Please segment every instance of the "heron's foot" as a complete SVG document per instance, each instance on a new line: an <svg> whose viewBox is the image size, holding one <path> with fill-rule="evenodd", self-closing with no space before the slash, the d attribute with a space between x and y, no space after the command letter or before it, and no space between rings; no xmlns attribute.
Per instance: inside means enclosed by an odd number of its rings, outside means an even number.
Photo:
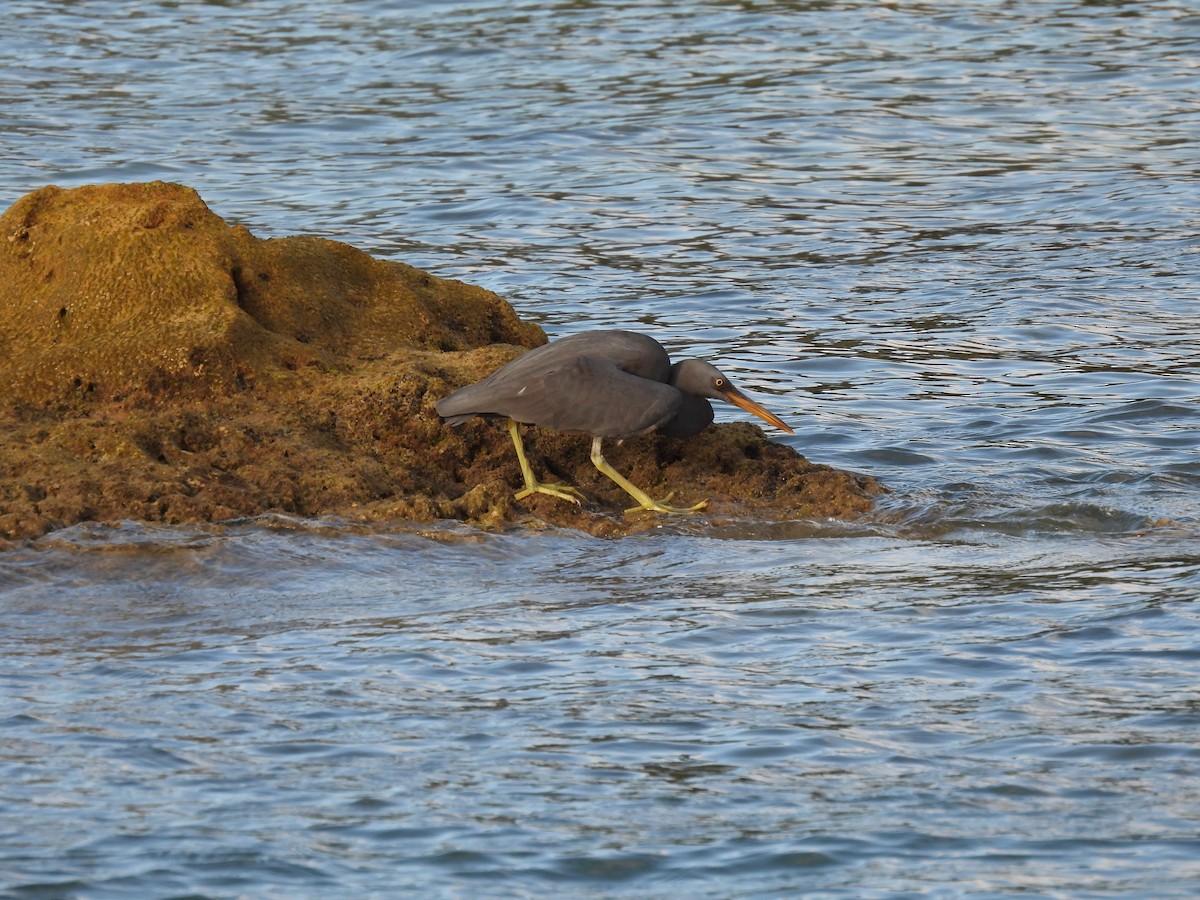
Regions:
<svg viewBox="0 0 1200 900"><path fill-rule="evenodd" d="M704 500L690 507L673 507L665 504L673 494L669 494L661 501L648 500L638 506L630 507L625 510L626 515L641 512L654 512L666 514L686 514L701 510L707 507L708 501Z"/></svg>
<svg viewBox="0 0 1200 900"><path fill-rule="evenodd" d="M619 486L631 497L638 502L637 506L626 509L626 514L638 512L653 512L667 514L683 514L697 511L707 506L707 499L693 506L684 508L667 506L666 502L674 493L668 494L663 501L656 501L614 469L604 458L601 451L601 437L594 436L591 457L593 463L599 471Z"/></svg>
<svg viewBox="0 0 1200 900"><path fill-rule="evenodd" d="M522 500L536 493L541 493L556 497L581 505L584 495L572 486L560 483L546 484L535 481L527 484L525 488L515 494L516 500Z"/></svg>

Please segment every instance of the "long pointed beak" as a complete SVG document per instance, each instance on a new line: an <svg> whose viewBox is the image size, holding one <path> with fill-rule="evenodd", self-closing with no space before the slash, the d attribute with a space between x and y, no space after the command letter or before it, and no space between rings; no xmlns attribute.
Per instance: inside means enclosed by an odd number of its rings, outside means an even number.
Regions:
<svg viewBox="0 0 1200 900"><path fill-rule="evenodd" d="M776 427L788 433L794 433L793 429L776 416L754 401L732 385L728 385L722 392L728 401L745 410L755 415Z"/></svg>

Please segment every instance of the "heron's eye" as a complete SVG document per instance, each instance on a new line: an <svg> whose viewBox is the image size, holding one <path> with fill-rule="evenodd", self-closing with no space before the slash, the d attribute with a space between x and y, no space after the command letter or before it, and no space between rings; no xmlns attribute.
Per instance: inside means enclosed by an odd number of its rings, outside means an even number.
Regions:
<svg viewBox="0 0 1200 900"><path fill-rule="evenodd" d="M715 387L720 388L725 385L725 380L721 378L715 378L714 383Z"/></svg>

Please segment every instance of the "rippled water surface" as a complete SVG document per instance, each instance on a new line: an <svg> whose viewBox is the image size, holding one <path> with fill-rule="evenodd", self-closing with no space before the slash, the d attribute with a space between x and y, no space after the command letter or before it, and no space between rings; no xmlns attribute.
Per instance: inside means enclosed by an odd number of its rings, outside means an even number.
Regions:
<svg viewBox="0 0 1200 900"><path fill-rule="evenodd" d="M121 525L77 527L0 554L0 891L16 897L514 896L1195 896L1200 879L1200 376L1200 163L1200 10L1187 2L671 3L11 2L0 30L0 206L41 185L164 179L193 185L217 213L264 236L313 232L496 290L554 334L619 323L653 333L678 352L709 355L798 430L784 439L815 460L878 475L893 490L864 522L712 527L698 519L618 542L547 530L485 536L453 525L370 532L342 523L265 519L200 530Z"/></svg>

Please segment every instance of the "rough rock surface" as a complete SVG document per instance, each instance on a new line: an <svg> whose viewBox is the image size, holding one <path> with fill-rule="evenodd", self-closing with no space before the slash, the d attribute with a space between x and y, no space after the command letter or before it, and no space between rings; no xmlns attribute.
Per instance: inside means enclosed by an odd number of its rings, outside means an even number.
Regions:
<svg viewBox="0 0 1200 900"><path fill-rule="evenodd" d="M346 245L312 236L262 240L216 216L189 187L159 183L39 189L17 201L0 220L0 539L31 536L81 521L211 522L274 511L304 516L339 516L368 521L462 519L490 528L532 519L603 534L629 533L658 523L652 514L622 516L628 497L590 466L588 438L529 429L526 441L536 472L575 484L592 500L581 508L544 496L515 501L520 475L505 429L477 420L451 430L432 410L435 400L546 340L540 328L518 318L509 304L486 290L371 257ZM755 425L716 425L687 442L647 436L605 449L608 460L657 497L674 489L677 503L708 497L710 519L853 517L868 510L880 487L871 479L810 463L785 445L770 443Z"/></svg>

